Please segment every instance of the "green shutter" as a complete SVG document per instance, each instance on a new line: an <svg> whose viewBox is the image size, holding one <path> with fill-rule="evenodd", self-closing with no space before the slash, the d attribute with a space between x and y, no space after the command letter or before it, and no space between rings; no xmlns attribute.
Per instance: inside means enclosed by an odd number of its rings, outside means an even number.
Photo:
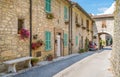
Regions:
<svg viewBox="0 0 120 77"><path fill-rule="evenodd" d="M64 19L68 19L68 9L65 5L64 10Z"/></svg>
<svg viewBox="0 0 120 77"><path fill-rule="evenodd" d="M47 31L45 33L45 49L46 51L51 50L51 32Z"/></svg>
<svg viewBox="0 0 120 77"><path fill-rule="evenodd" d="M78 44L78 36L76 36L76 47Z"/></svg>
<svg viewBox="0 0 120 77"><path fill-rule="evenodd" d="M67 46L67 34L64 34L64 46Z"/></svg>
<svg viewBox="0 0 120 77"><path fill-rule="evenodd" d="M45 8L46 12L49 12L47 13L51 12L51 0L46 0L45 3Z"/></svg>

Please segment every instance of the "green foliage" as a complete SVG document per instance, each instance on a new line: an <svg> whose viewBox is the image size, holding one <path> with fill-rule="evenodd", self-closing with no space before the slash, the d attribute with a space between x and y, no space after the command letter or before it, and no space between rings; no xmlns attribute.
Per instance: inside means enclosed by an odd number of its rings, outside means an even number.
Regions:
<svg viewBox="0 0 120 77"><path fill-rule="evenodd" d="M82 53L86 50L83 49L79 49L81 50L77 52L79 53Z"/></svg>
<svg viewBox="0 0 120 77"><path fill-rule="evenodd" d="M85 51L88 51L89 47L89 39L87 37L85 40Z"/></svg>
<svg viewBox="0 0 120 77"><path fill-rule="evenodd" d="M39 58L35 58L37 57L33 58L32 57L31 62L37 63L38 61L39 63Z"/></svg>

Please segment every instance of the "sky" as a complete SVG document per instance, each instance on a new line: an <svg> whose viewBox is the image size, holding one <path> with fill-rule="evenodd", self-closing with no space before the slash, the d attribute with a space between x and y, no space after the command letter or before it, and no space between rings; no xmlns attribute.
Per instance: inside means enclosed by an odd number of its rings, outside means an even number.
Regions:
<svg viewBox="0 0 120 77"><path fill-rule="evenodd" d="M95 15L98 14L104 14L105 13L106 14L113 11L115 2L114 1L116 0L71 0L75 2L76 2L86 11L88 12L86 13L90 13Z"/></svg>

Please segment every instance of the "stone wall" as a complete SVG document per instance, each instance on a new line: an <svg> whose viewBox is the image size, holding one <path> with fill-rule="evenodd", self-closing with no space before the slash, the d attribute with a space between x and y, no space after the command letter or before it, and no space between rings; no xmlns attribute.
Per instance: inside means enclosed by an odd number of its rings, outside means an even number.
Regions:
<svg viewBox="0 0 120 77"><path fill-rule="evenodd" d="M51 43L52 47L51 45L52 49L50 51L46 51L45 48L45 46L42 47L36 50L33 50L33 55L34 53L33 57L34 55L35 57L37 52L41 52L41 54L40 58L44 58L45 56L49 54L53 54L53 56L56 56L57 49L55 48L57 48L55 43L57 32L61 33L62 35L61 34L61 39L65 39L63 37L63 36L65 32L68 36L69 35L68 32L68 30L69 24L65 24L64 21L64 6L70 7L69 6L69 5L66 1L62 0L61 1L57 0L52 0L51 5L52 5L51 8L52 11L50 12L53 14L54 18L52 19L50 19L46 18L47 12L46 14L45 7L45 0L34 0L33 3L33 28L32 26L33 32L33 36L36 35L38 35L38 41L40 39L44 41L45 43L45 31L50 31L51 33ZM63 47L63 40L62 40L61 45L61 49L62 55L60 56L68 55L68 45L65 47ZM37 39L33 39L33 41L34 43Z"/></svg>
<svg viewBox="0 0 120 77"><path fill-rule="evenodd" d="M24 40L20 39L20 34L18 34L18 19L22 19L26 20L24 22L24 27L29 30L29 0L21 0L23 1L19 0L0 0L0 63L1 65L3 61L12 59L25 56L29 56L29 39ZM0 68L1 70L3 66L0 66Z"/></svg>
<svg viewBox="0 0 120 77"><path fill-rule="evenodd" d="M114 76L115 77L120 77L120 0L116 0L116 7L115 16L115 20L114 33L114 38L113 42L114 40L113 44L113 48L111 60L113 68Z"/></svg>
<svg viewBox="0 0 120 77"><path fill-rule="evenodd" d="M92 26L93 21L84 13L76 7L73 7L72 22L72 37L73 35L72 39L73 47L72 45L73 51L73 53L77 53L79 50L80 49L85 48L85 39L88 38L90 42L91 40L92 42L92 38L93 36L91 31L93 30L93 24ZM78 24L81 26L79 27L77 26L75 20L76 22L76 13L78 16ZM87 27L86 22L87 24L86 20L90 21L89 22L89 28L88 26L89 30L90 31L87 31ZM76 36L78 36L78 45L76 45ZM85 29L82 28L84 25ZM83 21L83 26L82 23L82 19ZM82 39L83 36L83 41Z"/></svg>

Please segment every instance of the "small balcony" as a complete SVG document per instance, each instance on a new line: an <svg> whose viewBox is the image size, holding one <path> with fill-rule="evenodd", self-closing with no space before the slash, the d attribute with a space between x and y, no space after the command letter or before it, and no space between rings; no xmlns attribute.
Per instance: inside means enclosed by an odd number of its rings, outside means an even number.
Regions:
<svg viewBox="0 0 120 77"><path fill-rule="evenodd" d="M54 17L53 13L46 13L46 18L49 19L53 19Z"/></svg>
<svg viewBox="0 0 120 77"><path fill-rule="evenodd" d="M85 30L87 28L83 26L82 25L82 29Z"/></svg>
<svg viewBox="0 0 120 77"><path fill-rule="evenodd" d="M82 26L77 22L76 25L78 27Z"/></svg>
<svg viewBox="0 0 120 77"><path fill-rule="evenodd" d="M67 19L64 20L65 24L69 24L69 20Z"/></svg>

